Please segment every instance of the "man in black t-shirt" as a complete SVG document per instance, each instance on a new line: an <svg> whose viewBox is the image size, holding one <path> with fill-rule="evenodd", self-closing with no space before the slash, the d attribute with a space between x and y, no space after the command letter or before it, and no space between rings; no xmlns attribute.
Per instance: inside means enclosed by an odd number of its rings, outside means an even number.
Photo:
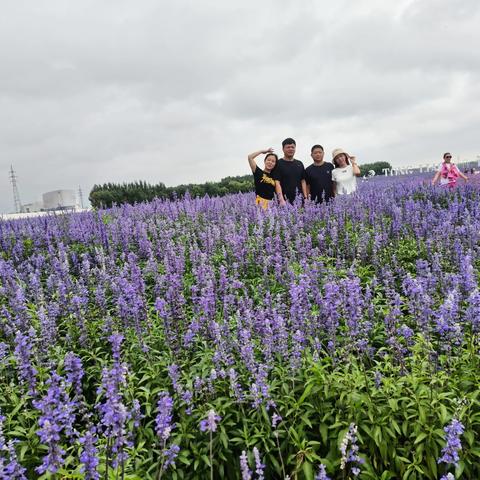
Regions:
<svg viewBox="0 0 480 480"><path fill-rule="evenodd" d="M334 166L330 163L324 161L324 150L322 146L317 144L311 148L311 156L314 163L305 169L307 188L311 200L317 203L327 202L334 196L333 189L332 173Z"/></svg>
<svg viewBox="0 0 480 480"><path fill-rule="evenodd" d="M295 140L291 138L287 138L282 142L282 146L284 157L278 160L275 171L276 185L276 191L281 205L285 205L285 198L291 203L293 203L297 194L302 194L304 198L307 198L307 191L305 179L305 170L302 162L294 158L296 148L296 144Z"/></svg>

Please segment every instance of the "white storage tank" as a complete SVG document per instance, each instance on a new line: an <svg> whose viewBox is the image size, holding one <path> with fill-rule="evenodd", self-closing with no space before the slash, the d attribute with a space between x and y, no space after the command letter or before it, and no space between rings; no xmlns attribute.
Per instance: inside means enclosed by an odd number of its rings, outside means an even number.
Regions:
<svg viewBox="0 0 480 480"><path fill-rule="evenodd" d="M57 190L45 193L42 195L43 201L43 208L46 210L51 210L76 209L76 195L74 190L62 189L64 190Z"/></svg>
<svg viewBox="0 0 480 480"><path fill-rule="evenodd" d="M22 205L22 207L21 211L25 213L38 212L42 211L44 207L42 202L38 201L37 201L35 202L34 202Z"/></svg>

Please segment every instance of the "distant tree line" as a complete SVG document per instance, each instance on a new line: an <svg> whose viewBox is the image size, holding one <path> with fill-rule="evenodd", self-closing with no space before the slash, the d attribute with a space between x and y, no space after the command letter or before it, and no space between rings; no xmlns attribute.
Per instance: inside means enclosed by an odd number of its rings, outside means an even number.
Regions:
<svg viewBox="0 0 480 480"><path fill-rule="evenodd" d="M118 184L114 183L106 183L102 185L94 185L89 195L89 199L93 208L108 208L115 204L119 205L125 203L132 204L146 201L150 201L155 198L168 199L181 198L188 192L193 197L202 197L206 195L213 196L221 196L229 194L249 192L254 190L253 176L251 174L240 176L230 176L224 178L218 182L208 182L200 184L184 184L173 187L167 187L162 183L158 183L154 185L148 183L144 181L138 181L127 183ZM391 167L388 162L376 162L360 166L361 176L368 176L370 171L374 171L376 175L383 174L382 169Z"/></svg>
<svg viewBox="0 0 480 480"><path fill-rule="evenodd" d="M360 169L361 176L369 176L369 175L371 171L375 172L375 175L380 175L384 174L383 169L391 169L391 166L389 162L384 161L380 161L378 162L370 163L359 165Z"/></svg>
<svg viewBox="0 0 480 480"><path fill-rule="evenodd" d="M125 203L133 204L146 201L150 201L155 198L168 199L181 198L188 192L193 197L202 197L206 195L213 196L222 196L228 194L248 192L254 190L253 175L245 175L241 176L226 177L218 182L208 182L201 184L184 184L173 187L167 187L162 183L153 185L143 181L139 181L128 183L117 184L113 183L106 183L102 185L94 185L89 195L89 199L93 208L108 208L115 204L119 205Z"/></svg>

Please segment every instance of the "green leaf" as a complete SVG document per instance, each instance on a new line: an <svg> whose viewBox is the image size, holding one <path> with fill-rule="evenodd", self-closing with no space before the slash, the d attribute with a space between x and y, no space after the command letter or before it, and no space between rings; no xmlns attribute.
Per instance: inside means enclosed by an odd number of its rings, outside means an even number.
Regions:
<svg viewBox="0 0 480 480"><path fill-rule="evenodd" d="M311 423L310 420L307 415L303 415L300 417L304 424L306 424L309 428L313 428Z"/></svg>
<svg viewBox="0 0 480 480"><path fill-rule="evenodd" d="M305 461L302 466L302 469L306 480L314 480L314 473L313 468L311 463L307 461Z"/></svg>
<svg viewBox="0 0 480 480"><path fill-rule="evenodd" d="M228 438L224 431L221 431L219 435L219 438L222 444L225 449L228 449Z"/></svg>
<svg viewBox="0 0 480 480"><path fill-rule="evenodd" d="M417 436L417 437L414 443L414 445L416 445L420 443L426 438L428 437L427 433L423 432Z"/></svg>
<svg viewBox="0 0 480 480"><path fill-rule="evenodd" d="M390 399L389 398L388 403L391 409L395 412L398 410L398 400L394 399Z"/></svg>
<svg viewBox="0 0 480 480"><path fill-rule="evenodd" d="M432 455L428 455L427 458L428 465L432 474L435 477L433 478L437 478L437 464L436 457L435 459Z"/></svg>
<svg viewBox="0 0 480 480"><path fill-rule="evenodd" d="M480 457L480 448L471 448L470 450L469 448L469 453L470 453L478 457Z"/></svg>
<svg viewBox="0 0 480 480"><path fill-rule="evenodd" d="M455 470L455 478L461 478L461 474L462 475L465 468L465 462L462 460L460 460L458 465Z"/></svg>
<svg viewBox="0 0 480 480"><path fill-rule="evenodd" d="M440 404L438 410L437 410L440 420L442 424L446 424L448 420L448 414L447 409L444 404Z"/></svg>
<svg viewBox="0 0 480 480"><path fill-rule="evenodd" d="M305 400L310 393L314 385L314 383L312 382L307 385L303 393L297 403L298 406L300 406Z"/></svg>
<svg viewBox="0 0 480 480"><path fill-rule="evenodd" d="M468 430L463 433L464 437L466 438L469 445L470 446L474 444L475 439L474 434L471 430Z"/></svg>
<svg viewBox="0 0 480 480"><path fill-rule="evenodd" d="M320 426L320 432L323 444L326 445L327 445L328 437L328 427L326 423L321 423Z"/></svg>

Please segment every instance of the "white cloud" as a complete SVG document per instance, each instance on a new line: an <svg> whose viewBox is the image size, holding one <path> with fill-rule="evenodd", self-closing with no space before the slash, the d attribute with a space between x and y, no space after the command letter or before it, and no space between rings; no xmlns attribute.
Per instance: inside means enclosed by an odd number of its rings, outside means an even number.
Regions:
<svg viewBox="0 0 480 480"><path fill-rule="evenodd" d="M174 2L110 0L81 2L17 0L3 0L0 24L0 56L3 65L0 80L0 185L0 211L12 210L13 203L7 170L12 163L19 176L19 186L23 202L40 198L42 192L59 188L83 188L86 197L94 182L144 180L170 185L219 179L224 176L249 173L245 157L249 151L274 145L278 151L285 136L297 138L299 158L308 164L310 145L321 142L328 151L341 145L365 161L386 160L398 165L438 159L445 149L457 155L474 158L480 151L478 146L480 58L474 50L480 39L480 7L475 0L382 0L329 2L280 0L230 2L181 0Z"/></svg>

